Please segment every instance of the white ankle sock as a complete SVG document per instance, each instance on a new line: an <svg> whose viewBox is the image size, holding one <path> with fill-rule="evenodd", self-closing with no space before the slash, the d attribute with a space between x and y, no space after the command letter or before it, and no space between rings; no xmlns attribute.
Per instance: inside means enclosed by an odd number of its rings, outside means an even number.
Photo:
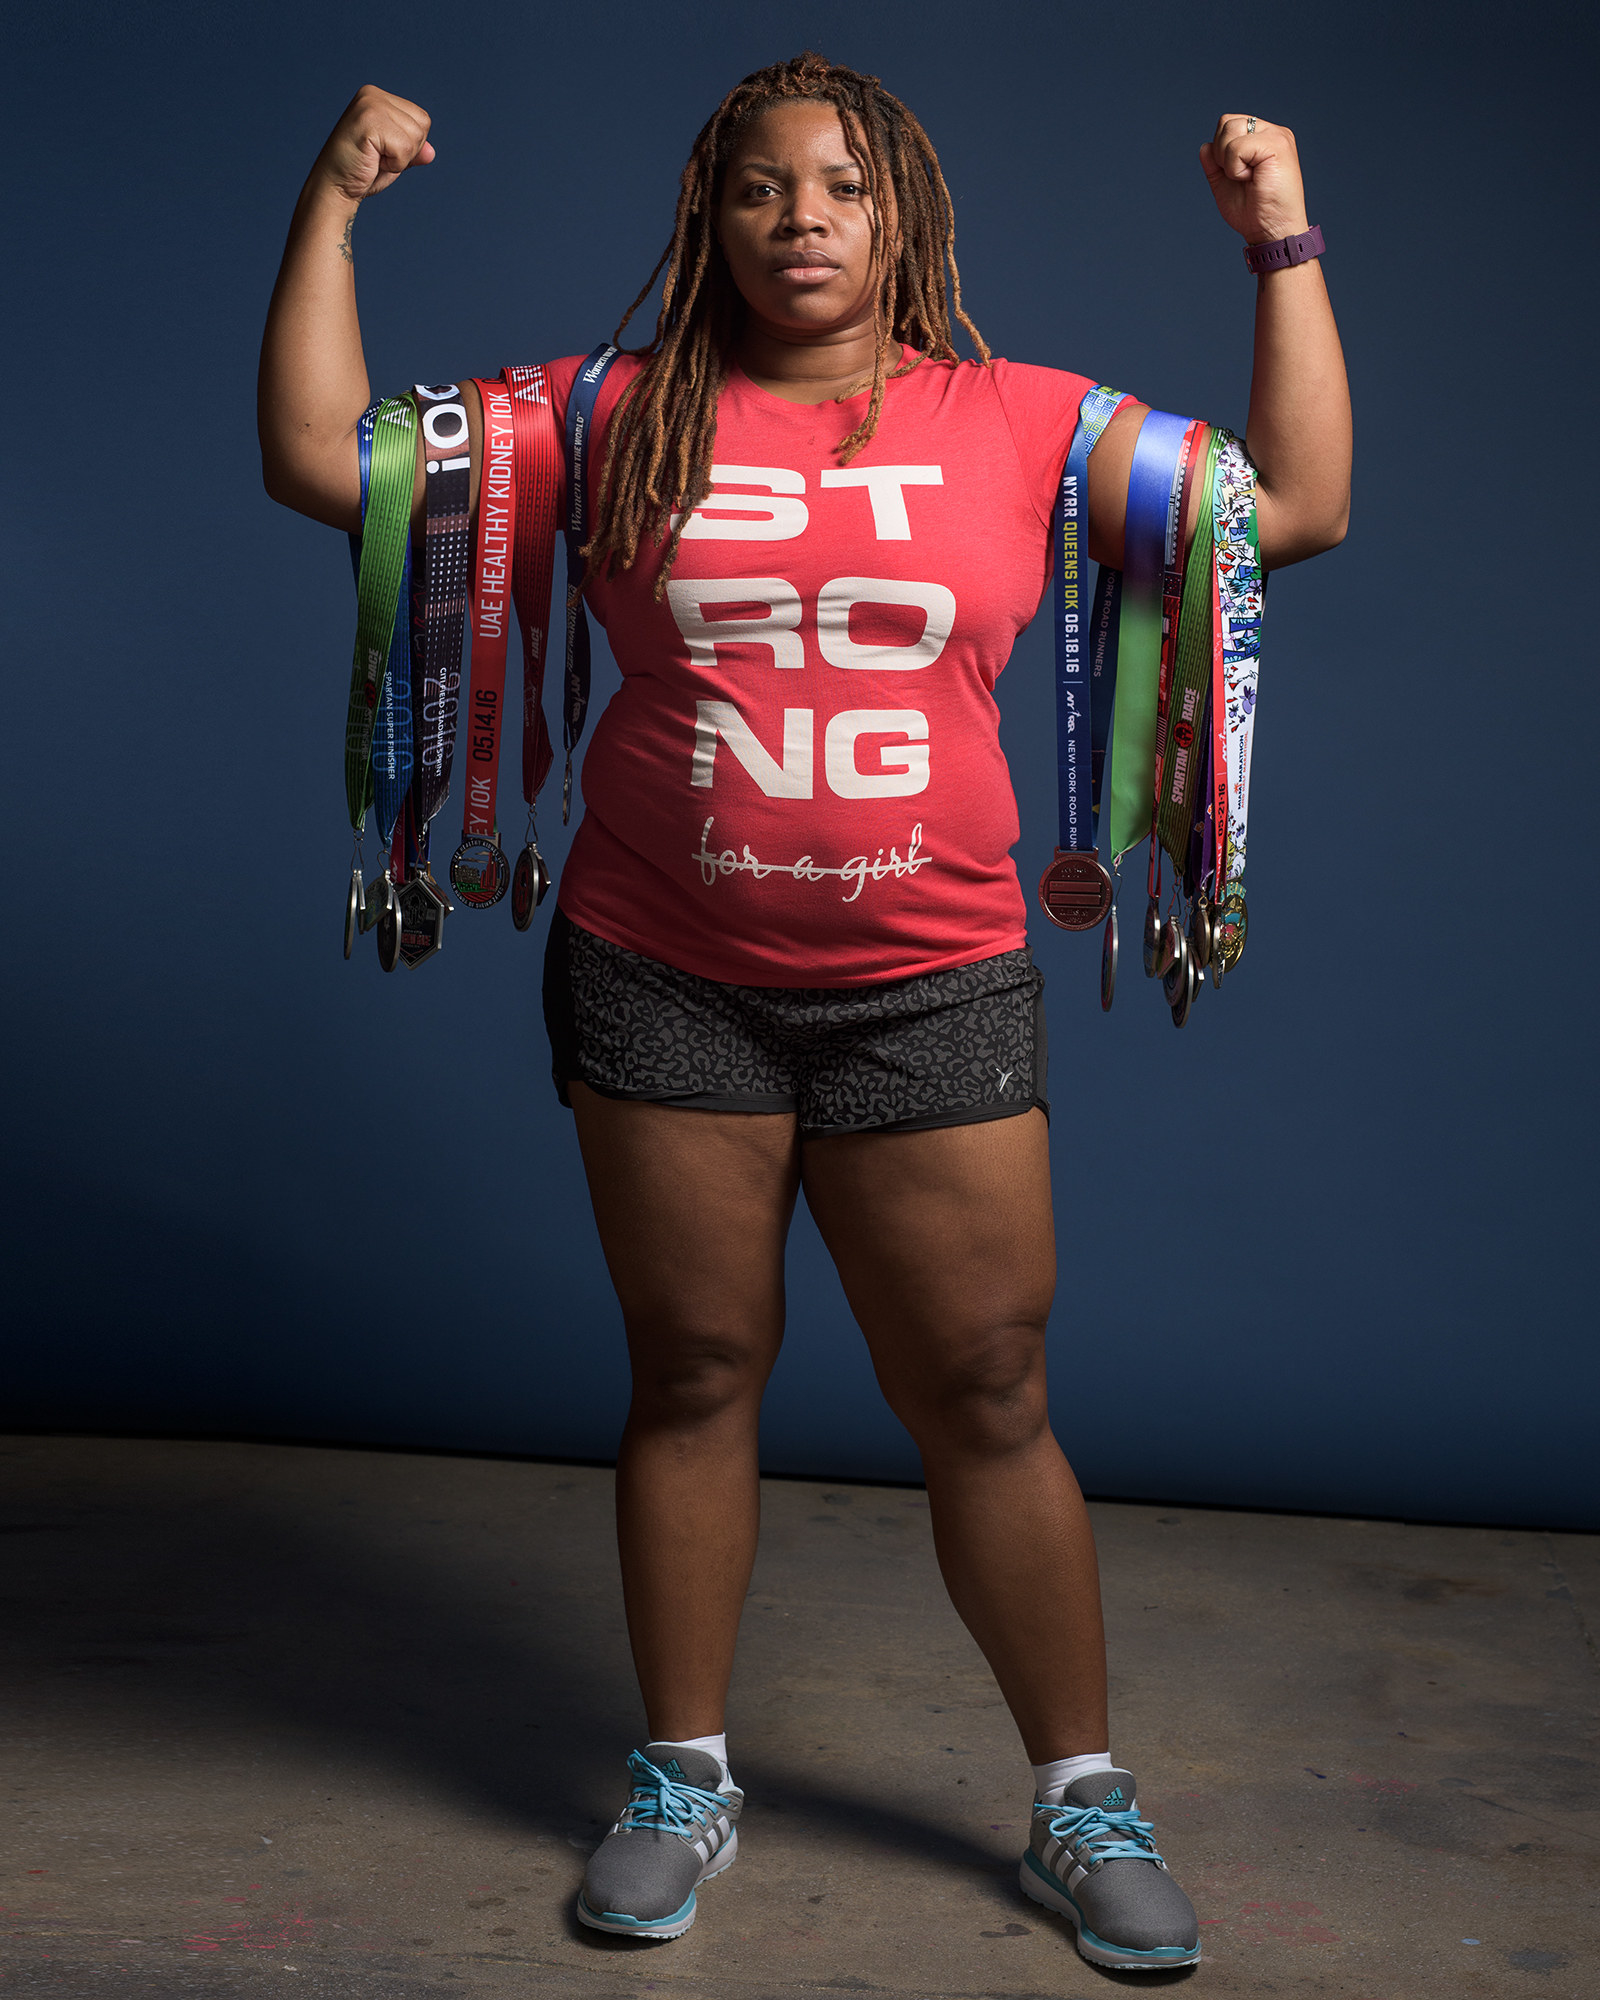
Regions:
<svg viewBox="0 0 1600 2000"><path fill-rule="evenodd" d="M1049 1804L1060 1804L1066 1788L1081 1777L1093 1773L1118 1769L1106 1751L1082 1754L1032 1766L1036 1801Z"/></svg>
<svg viewBox="0 0 1600 2000"><path fill-rule="evenodd" d="M730 1775L728 1768L726 1746L726 1732L694 1739L652 1739L657 1742L670 1743L672 1748L697 1750L713 1756L721 1767L724 1783L728 1782Z"/></svg>

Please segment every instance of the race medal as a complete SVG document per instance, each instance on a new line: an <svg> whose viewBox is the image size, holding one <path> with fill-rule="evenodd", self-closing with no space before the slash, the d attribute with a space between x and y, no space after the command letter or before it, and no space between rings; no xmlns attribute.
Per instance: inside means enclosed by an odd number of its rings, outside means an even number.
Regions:
<svg viewBox="0 0 1600 2000"><path fill-rule="evenodd" d="M1219 980L1224 971L1232 972L1242 955L1246 941L1248 922L1244 890L1236 884L1229 887L1215 914L1212 954L1216 969L1214 976Z"/></svg>
<svg viewBox="0 0 1600 2000"><path fill-rule="evenodd" d="M1103 935L1100 990L1102 1011L1110 1011L1114 998L1118 960L1118 927L1116 910L1114 904L1108 915Z"/></svg>
<svg viewBox="0 0 1600 2000"><path fill-rule="evenodd" d="M1180 958L1172 966L1163 979L1163 990L1170 1008L1174 1025L1181 1028L1186 1023L1196 989L1196 977L1192 959L1184 941Z"/></svg>
<svg viewBox="0 0 1600 2000"><path fill-rule="evenodd" d="M510 865L497 841L491 838L475 836L463 839L450 862L449 879L465 906L472 909L486 909L494 906L504 895L510 881Z"/></svg>
<svg viewBox="0 0 1600 2000"><path fill-rule="evenodd" d="M1142 946L1143 965L1147 977L1156 977L1161 968L1160 961L1162 934L1162 925L1157 902L1152 898L1148 905L1143 931Z"/></svg>
<svg viewBox="0 0 1600 2000"><path fill-rule="evenodd" d="M360 917L360 930L363 935L376 927L384 911L394 899L395 890L387 868L382 871L365 887L363 908Z"/></svg>
<svg viewBox="0 0 1600 2000"><path fill-rule="evenodd" d="M363 886L359 866L352 868L352 877L348 893L344 927L344 956L347 961L351 957L356 936L361 926L365 907Z"/></svg>
<svg viewBox="0 0 1600 2000"><path fill-rule="evenodd" d="M1187 945L1182 929L1175 916L1169 916L1161 927L1157 966L1157 973L1164 978L1187 956Z"/></svg>
<svg viewBox="0 0 1600 2000"><path fill-rule="evenodd" d="M531 840L520 853L513 872L511 888L513 921L518 931L526 931L531 925L535 911L545 898L551 883L551 877L537 844Z"/></svg>
<svg viewBox="0 0 1600 2000"><path fill-rule="evenodd" d="M1097 859L1097 851L1074 851L1057 847L1054 858L1041 876L1038 893L1045 914L1059 927L1075 932L1098 927L1111 907L1112 887L1110 875Z"/></svg>
<svg viewBox="0 0 1600 2000"><path fill-rule="evenodd" d="M410 876L399 890L400 923L399 956L407 966L415 968L441 949L444 921L451 907L427 875Z"/></svg>
<svg viewBox="0 0 1600 2000"><path fill-rule="evenodd" d="M1213 932L1211 905L1202 889L1196 896L1191 917L1189 936L1190 947L1198 969L1203 970L1209 965L1211 959Z"/></svg>
<svg viewBox="0 0 1600 2000"><path fill-rule="evenodd" d="M380 965L385 972L392 972L400 962L401 932L402 922L398 894L390 883L390 896L380 911L376 926L376 943Z"/></svg>

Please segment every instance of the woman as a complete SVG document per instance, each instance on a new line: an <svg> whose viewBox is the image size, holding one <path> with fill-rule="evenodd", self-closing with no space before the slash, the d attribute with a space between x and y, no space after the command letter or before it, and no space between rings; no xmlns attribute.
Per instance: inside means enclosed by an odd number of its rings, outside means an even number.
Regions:
<svg viewBox="0 0 1600 2000"><path fill-rule="evenodd" d="M1072 1920L1085 1956L1117 1968L1184 1965L1199 1956L1195 1915L1138 1814L1132 1774L1111 1760L1096 1557L1082 1498L1047 1421L1044 1338L1055 1274L1039 996L1010 849L1019 835L991 688L1048 575L1050 506L1086 378L993 360L961 307L949 194L921 126L877 81L807 55L744 80L701 132L682 185L655 340L613 366L596 412L600 473L586 589L624 675L585 760L585 816L566 867L546 961L546 1004L558 1090L574 1112L600 1234L624 1315L635 1383L617 1469L618 1528L629 1630L649 1728L628 1805L590 1863L577 1914L586 1925L643 1938L679 1936L696 1917L695 1886L733 1861L741 1796L729 1773L722 1710L758 1531L758 1406L783 1333L783 1241L801 1189L833 1257L887 1398L920 1447L943 1577L1015 1717L1037 1786L1023 1888ZM269 318L260 381L265 482L275 498L342 529L360 526L356 423L369 398L353 289L351 236L358 203L434 155L422 109L367 86L337 124L301 196ZM1350 432L1342 355L1314 260L1260 279L1249 425L1263 563L1276 568L1337 544L1347 515ZM1200 157L1223 216L1249 244L1293 237L1308 227L1292 134L1252 116L1227 114ZM1126 401L1090 460L1090 553L1119 564L1129 466L1145 407ZM946 270L978 361L959 363L952 346ZM548 370L558 417L579 363Z"/></svg>

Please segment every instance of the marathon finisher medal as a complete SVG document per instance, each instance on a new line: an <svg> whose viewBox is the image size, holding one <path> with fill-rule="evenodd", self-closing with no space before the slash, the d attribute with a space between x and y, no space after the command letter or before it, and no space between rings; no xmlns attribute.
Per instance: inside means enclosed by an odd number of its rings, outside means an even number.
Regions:
<svg viewBox="0 0 1600 2000"><path fill-rule="evenodd" d="M1079 851L1057 848L1053 859L1041 876L1038 892L1041 905L1053 924L1070 931L1084 931L1100 927L1112 905L1112 884L1109 872L1098 862L1097 850Z"/></svg>
<svg viewBox="0 0 1600 2000"><path fill-rule="evenodd" d="M441 949L444 923L451 907L427 875L414 875L399 888L400 921L399 956L408 967L415 968Z"/></svg>
<svg viewBox="0 0 1600 2000"><path fill-rule="evenodd" d="M1243 889L1236 884L1229 887L1213 915L1212 955L1217 976L1233 970L1244 952L1248 926L1247 907Z"/></svg>
<svg viewBox="0 0 1600 2000"><path fill-rule="evenodd" d="M1108 915L1103 936L1100 989L1102 1011L1110 1012L1114 999L1118 961L1118 929L1116 908L1114 903Z"/></svg>
<svg viewBox="0 0 1600 2000"><path fill-rule="evenodd" d="M519 931L525 931L530 927L535 912L544 899L551 885L550 873L536 842L531 839L519 855L513 874L511 887L513 923Z"/></svg>
<svg viewBox="0 0 1600 2000"><path fill-rule="evenodd" d="M502 899L510 882L511 868L497 840L490 837L475 836L463 839L452 858L449 869L450 883L468 909L486 909L492 907Z"/></svg>

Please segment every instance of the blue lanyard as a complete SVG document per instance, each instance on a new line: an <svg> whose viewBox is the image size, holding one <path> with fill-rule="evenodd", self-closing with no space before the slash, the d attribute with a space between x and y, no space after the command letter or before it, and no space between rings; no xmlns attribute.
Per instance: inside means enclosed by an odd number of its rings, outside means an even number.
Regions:
<svg viewBox="0 0 1600 2000"><path fill-rule="evenodd" d="M1085 737L1092 742L1095 712L1089 675L1085 670L1082 607L1086 548L1088 459L1123 398L1121 393L1101 385L1085 393L1059 485L1054 514L1057 584L1056 660L1059 850L1096 852L1097 812L1092 804L1091 759L1080 754Z"/></svg>
<svg viewBox="0 0 1600 2000"><path fill-rule="evenodd" d="M1121 670L1116 690L1115 735L1110 767L1111 843L1114 858L1139 842L1148 831L1154 778L1163 576L1171 535L1182 531L1175 521L1177 470L1190 420L1171 413L1149 410L1140 429L1130 470L1125 516L1124 567L1117 588L1118 631L1111 672Z"/></svg>
<svg viewBox="0 0 1600 2000"><path fill-rule="evenodd" d="M379 710L375 719L371 753L371 782L379 836L387 853L412 775L413 757L410 688L410 606L411 557L409 536L405 548L394 629ZM374 402L362 417L358 428L361 512L365 519L369 487L373 438L379 402ZM349 538L353 565L359 578L361 535L352 533Z"/></svg>
<svg viewBox="0 0 1600 2000"><path fill-rule="evenodd" d="M620 350L608 343L591 352L578 371L568 397L565 436L566 482L568 501L565 531L567 604L565 665L563 823L570 818L573 755L582 734L589 700L591 672L590 632L581 596L583 580L582 549L588 538L588 459L594 413L601 386Z"/></svg>

